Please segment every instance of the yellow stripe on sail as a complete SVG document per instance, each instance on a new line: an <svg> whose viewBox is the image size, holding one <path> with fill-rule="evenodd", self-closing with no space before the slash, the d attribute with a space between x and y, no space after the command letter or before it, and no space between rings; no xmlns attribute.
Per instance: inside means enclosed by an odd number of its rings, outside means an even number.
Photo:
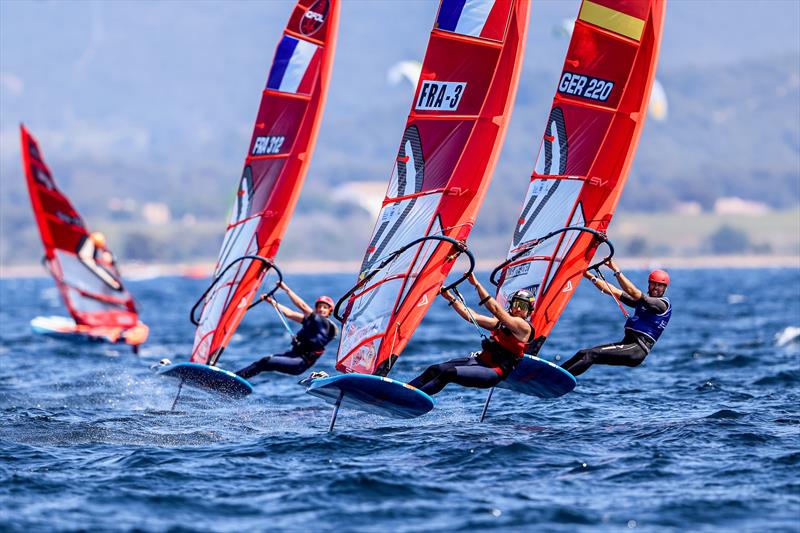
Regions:
<svg viewBox="0 0 800 533"><path fill-rule="evenodd" d="M579 19L630 38L639 41L644 27L645 21L615 10L587 0L584 0L579 15Z"/></svg>

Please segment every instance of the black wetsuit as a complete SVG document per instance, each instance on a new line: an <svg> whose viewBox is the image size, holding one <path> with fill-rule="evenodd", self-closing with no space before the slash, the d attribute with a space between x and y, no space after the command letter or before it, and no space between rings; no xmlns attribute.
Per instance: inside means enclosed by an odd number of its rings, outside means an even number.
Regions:
<svg viewBox="0 0 800 533"><path fill-rule="evenodd" d="M480 388L492 388L505 379L516 366L523 354L527 344L514 338L510 330L501 323L492 332L492 337L483 341L483 351L474 353L468 357L454 359L428 367L422 374L413 380L409 384L430 395L438 394L447 384L452 383L467 387Z"/></svg>
<svg viewBox="0 0 800 533"><path fill-rule="evenodd" d="M269 355L236 372L240 376L247 379L265 371L275 371L292 375L298 375L304 372L314 364L324 352L325 347L336 335L336 327L330 320L315 312L304 318L301 328L292 341L292 348L284 353Z"/></svg>
<svg viewBox="0 0 800 533"><path fill-rule="evenodd" d="M561 366L575 376L579 376L587 370L594 364L635 367L642 363L652 348L658 338L658 334L648 335L629 326L630 318L626 325L624 338L617 343L613 343L596 346L578 351L572 358ZM672 312L668 299L661 297L651 297L645 294L638 301L624 293L620 298L621 302L636 309L637 315L642 312L659 316ZM666 326L669 316L667 316L662 328Z"/></svg>

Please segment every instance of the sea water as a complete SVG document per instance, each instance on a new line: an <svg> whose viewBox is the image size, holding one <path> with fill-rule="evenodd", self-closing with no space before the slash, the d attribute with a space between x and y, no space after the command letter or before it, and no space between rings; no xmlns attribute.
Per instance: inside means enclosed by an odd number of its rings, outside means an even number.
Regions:
<svg viewBox="0 0 800 533"><path fill-rule="evenodd" d="M256 392L242 401L228 401L185 388L175 411L170 410L177 382L154 376L148 366L160 359L187 360L195 332L187 317L206 280L159 278L129 283L152 333L138 357L122 346L70 343L32 334L28 321L38 315L65 314L50 279L2 279L0 283L0 527L5 531L133 530L160 531L502 531L798 531L800 519L800 270L769 270L673 270L669 295L674 308L670 325L644 364L636 368L596 366L580 377L574 393L549 401L497 389L485 423L478 422L486 391L449 386L436 397L436 409L417 420L394 420L342 409L334 433L325 432L332 407L305 393L293 376L265 373L252 379ZM622 339L624 318L613 301L584 282L543 348L543 357L561 362L581 348ZM477 351L480 341L474 329L439 300L433 306L390 375L408 381L430 364ZM269 305L252 309L219 364L235 370L262 356L286 350L290 339ZM354 280L354 275L289 276L286 280L305 297L343 294ZM333 373L334 347L321 358L318 368ZM634 281L644 285L646 272L630 272ZM463 290L474 307L477 299L466 285Z"/></svg>

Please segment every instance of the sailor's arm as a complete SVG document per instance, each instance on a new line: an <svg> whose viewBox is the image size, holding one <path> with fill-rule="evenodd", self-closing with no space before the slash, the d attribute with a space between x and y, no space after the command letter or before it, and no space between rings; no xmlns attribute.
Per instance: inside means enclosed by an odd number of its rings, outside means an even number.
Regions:
<svg viewBox="0 0 800 533"><path fill-rule="evenodd" d="M597 289L606 294L614 296L618 299L622 297L625 293L621 290L607 282L599 278L587 270L584 274L584 277L590 280L590 281Z"/></svg>
<svg viewBox="0 0 800 533"><path fill-rule="evenodd" d="M668 305L664 298L656 297L652 297L648 295L642 295L641 302L645 308L658 314L661 314L667 311Z"/></svg>
<svg viewBox="0 0 800 533"><path fill-rule="evenodd" d="M305 315L286 306L277 302L273 297L266 297L262 296L262 299L266 299L266 301L272 305L281 313L287 318L298 323L302 323Z"/></svg>
<svg viewBox="0 0 800 533"><path fill-rule="evenodd" d="M502 323L507 327L519 338L527 338L530 332L530 328L526 320L513 316L506 311L477 280L472 273L468 278L469 282L474 285L479 296L481 305L484 305L488 311L490 311L495 318L494 326L496 326L498 321Z"/></svg>
<svg viewBox="0 0 800 533"><path fill-rule="evenodd" d="M485 305L490 312L496 317L496 320L503 324L520 340L525 340L530 337L531 327L525 319L511 315L492 297L487 301Z"/></svg>
<svg viewBox="0 0 800 533"><path fill-rule="evenodd" d="M460 317L466 321L473 321L470 317L470 313L480 327L487 329L491 329L496 326L498 320L493 317L482 315L464 305L460 300L456 298L448 291L441 293L443 298L445 298L454 309Z"/></svg>
<svg viewBox="0 0 800 533"><path fill-rule="evenodd" d="M512 332L516 338L523 341L527 341L532 337L531 333L533 328L531 324L526 319L509 315L511 319L509 323L504 323Z"/></svg>
<svg viewBox="0 0 800 533"><path fill-rule="evenodd" d="M637 288L621 271L620 269L613 259L609 259L607 263L614 275L617 279L622 291L629 295L633 300L637 300L641 299L643 295L642 291Z"/></svg>
<svg viewBox="0 0 800 533"><path fill-rule="evenodd" d="M288 287L284 282L280 282L278 287L285 291L294 305L302 312L305 317L313 313L313 309L301 298Z"/></svg>

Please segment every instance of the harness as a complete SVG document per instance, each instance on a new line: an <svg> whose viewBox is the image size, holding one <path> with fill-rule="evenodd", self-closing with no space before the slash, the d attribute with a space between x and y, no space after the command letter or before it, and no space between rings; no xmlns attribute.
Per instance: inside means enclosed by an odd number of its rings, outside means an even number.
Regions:
<svg viewBox="0 0 800 533"><path fill-rule="evenodd" d="M335 338L337 331L336 327L331 321L317 313L312 313L304 318L300 329L293 339L292 342L293 351L297 352L308 362L314 363L324 352L325 347L329 342Z"/></svg>
<svg viewBox="0 0 800 533"><path fill-rule="evenodd" d="M671 304L666 297L660 298L667 303L667 309L662 313L657 313L648 309L642 304L637 305L633 315L629 317L625 324L625 329L648 337L654 343L658 340L666 327L670 319L672 309Z"/></svg>
<svg viewBox="0 0 800 533"><path fill-rule="evenodd" d="M522 359L530 342L528 341L521 341L515 337L509 328L498 321L498 325L493 329L489 338L484 338L482 342L483 351L479 353L478 360L482 363L488 366L494 367L498 374L504 377L508 376ZM532 331L529 338L533 335Z"/></svg>

